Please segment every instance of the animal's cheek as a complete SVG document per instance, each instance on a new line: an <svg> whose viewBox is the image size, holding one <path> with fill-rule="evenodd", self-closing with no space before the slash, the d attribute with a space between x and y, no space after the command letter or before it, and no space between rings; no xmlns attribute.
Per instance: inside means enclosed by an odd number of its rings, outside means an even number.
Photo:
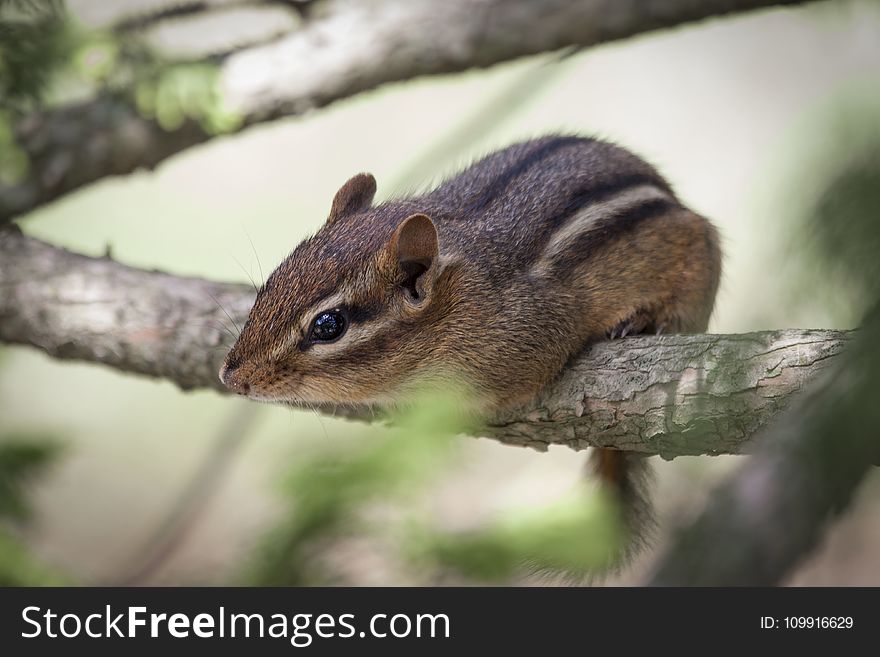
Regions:
<svg viewBox="0 0 880 657"><path fill-rule="evenodd" d="M281 360L260 358L244 361L233 370L221 372L221 378L225 375L224 383L231 387L231 383L235 384L235 390L241 394L252 396L264 394L284 381L295 377L297 372L295 364L288 359Z"/></svg>
<svg viewBox="0 0 880 657"><path fill-rule="evenodd" d="M286 359L273 363L271 367L271 373L274 378L283 379L295 376L301 368L297 367L296 358L286 358Z"/></svg>

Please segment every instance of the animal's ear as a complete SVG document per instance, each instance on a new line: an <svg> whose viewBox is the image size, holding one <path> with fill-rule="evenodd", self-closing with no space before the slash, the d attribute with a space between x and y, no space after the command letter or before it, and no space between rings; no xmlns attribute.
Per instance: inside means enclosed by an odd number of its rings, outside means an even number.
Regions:
<svg viewBox="0 0 880 657"><path fill-rule="evenodd" d="M339 189L334 198L329 216L326 223L330 225L342 217L370 207L376 192L376 180L370 173L359 173L351 178Z"/></svg>
<svg viewBox="0 0 880 657"><path fill-rule="evenodd" d="M437 230L432 220L426 214L414 214L405 219L396 230L389 244L389 253L396 271L396 278L402 286L411 302L419 303L429 296L439 267L439 243Z"/></svg>

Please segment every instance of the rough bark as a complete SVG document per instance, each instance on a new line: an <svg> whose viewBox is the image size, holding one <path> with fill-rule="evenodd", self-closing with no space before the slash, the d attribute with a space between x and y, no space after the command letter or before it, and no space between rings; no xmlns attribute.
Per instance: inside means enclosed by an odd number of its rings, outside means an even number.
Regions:
<svg viewBox="0 0 880 657"><path fill-rule="evenodd" d="M698 334L694 335L642 336L594 345L587 354L571 363L560 379L526 407L504 414L489 430L489 434L508 443L544 448L551 444L563 444L577 450L591 446L610 447L661 456L668 459L684 455L740 453L749 451L748 440L758 429L778 414L810 379L826 368L845 347L849 332L822 330L789 329L732 335Z"/></svg>
<svg viewBox="0 0 880 657"><path fill-rule="evenodd" d="M430 0L376 0L354 3L339 1L323 3L320 15L283 40L235 54L223 65L224 93L233 107L256 119L270 118L303 111L383 84L425 75L452 73L571 46L586 47L643 33L720 15L776 5L803 4L803 0L583 0L450 0L440 3Z"/></svg>
<svg viewBox="0 0 880 657"><path fill-rule="evenodd" d="M9 229L0 232L0 340L11 343L30 344L54 357L102 363L124 371L169 379L184 389L207 387L222 388L217 376L219 362L235 334L235 328L227 313L237 321L246 316L254 297L253 289L243 285L217 283L128 267L107 258L91 258L53 247Z"/></svg>
<svg viewBox="0 0 880 657"><path fill-rule="evenodd" d="M667 28L715 16L773 6L801 4L806 0L584 0L575 3L568 0L376 0L356 2L325 0L291 33L271 43L246 48L227 57L219 64L223 106L241 115L243 126L301 113L379 86L424 75L451 73L572 46L586 47L658 29ZM172 132L165 132L155 121L142 117L132 105L117 97L101 96L78 106L63 108L25 118L16 128L17 140L31 162L27 175L14 184L0 183L0 224L103 177L154 166L166 158L212 137L193 121Z"/></svg>
<svg viewBox="0 0 880 657"><path fill-rule="evenodd" d="M877 403L877 388L880 381L880 312L875 312L831 370L821 376L784 412L755 436L756 453L744 466L714 492L704 512L690 527L679 533L659 563L651 581L654 585L741 586L775 585L781 583L798 561L809 553L824 535L824 527L847 508L849 501L872 464L880 464L880 407Z"/></svg>
<svg viewBox="0 0 880 657"><path fill-rule="evenodd" d="M836 358L850 338L847 332L788 329L741 335L679 335L633 338L597 344L571 363L560 379L530 404L499 416L481 433L507 443L546 449L549 444L561 444L577 450L593 445L619 448L671 458L681 455L736 453L748 451L748 438L786 406L801 387ZM254 298L253 288L136 269L105 258L93 258L75 254L8 229L0 232L0 341L34 346L54 357L102 363L119 370L168 379L185 388L207 387L222 390L216 374L226 348L244 319Z"/></svg>

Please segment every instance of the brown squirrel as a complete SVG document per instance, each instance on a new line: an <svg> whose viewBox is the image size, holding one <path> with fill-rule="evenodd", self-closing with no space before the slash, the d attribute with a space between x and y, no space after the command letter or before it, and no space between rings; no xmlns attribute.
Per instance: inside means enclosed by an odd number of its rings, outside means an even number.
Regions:
<svg viewBox="0 0 880 657"><path fill-rule="evenodd" d="M552 136L520 143L488 155L427 194L372 205L377 183L370 174L356 174L336 194L326 224L312 237L301 243L268 278L220 372L221 381L235 392L257 400L298 404L394 405L420 380L443 372L467 382L478 407L486 412L528 400L562 370L569 360L595 341L646 332L701 332L707 328L720 275L719 238L712 223L683 206L664 179L650 165L623 148L595 139L570 136ZM615 450L594 450L595 470L624 496L631 497L640 459Z"/></svg>

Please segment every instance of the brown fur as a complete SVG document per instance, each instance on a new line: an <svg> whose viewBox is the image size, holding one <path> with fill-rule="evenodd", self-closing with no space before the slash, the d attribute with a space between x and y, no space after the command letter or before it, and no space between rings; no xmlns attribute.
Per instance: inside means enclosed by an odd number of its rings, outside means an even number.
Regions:
<svg viewBox="0 0 880 657"><path fill-rule="evenodd" d="M367 173L353 177L337 194L329 220L316 235L302 243L268 278L224 367L222 379L231 387L274 400L366 403L393 400L413 375L437 369L458 373L483 396L487 407L524 400L536 392L585 346L626 323L629 333L663 330L669 332L705 330L719 277L718 237L710 223L681 206L657 172L627 151L600 141L567 137L551 137L510 147L492 155L425 196L370 206L376 183ZM669 202L633 225L617 225L614 217L592 223L578 236L583 248L567 250L538 275L528 270L579 204L599 203L634 185L651 185L669 195ZM309 318L301 313L323 310L314 304L341 291L345 305L364 315L364 324L381 320L387 325L368 341L342 348L300 344ZM425 215L414 247L419 253L397 254L397 230L413 215ZM402 287L407 275L403 259L428 269L415 280L424 297L414 303Z"/></svg>
<svg viewBox="0 0 880 657"><path fill-rule="evenodd" d="M303 403L391 404L400 399L421 379L432 376L459 377L471 386L476 406L488 410L529 399L562 370L567 361L592 342L625 333L703 331L708 324L720 273L719 239L711 223L682 206L668 185L653 168L626 150L598 140L562 136L520 143L488 156L426 195L371 206L376 183L368 173L353 177L336 195L327 224L302 244L270 275L220 373L228 387L257 399ZM333 345L307 343L309 325L326 304L345 308L350 314L349 332ZM607 454L601 470L616 480L626 476L620 461Z"/></svg>

